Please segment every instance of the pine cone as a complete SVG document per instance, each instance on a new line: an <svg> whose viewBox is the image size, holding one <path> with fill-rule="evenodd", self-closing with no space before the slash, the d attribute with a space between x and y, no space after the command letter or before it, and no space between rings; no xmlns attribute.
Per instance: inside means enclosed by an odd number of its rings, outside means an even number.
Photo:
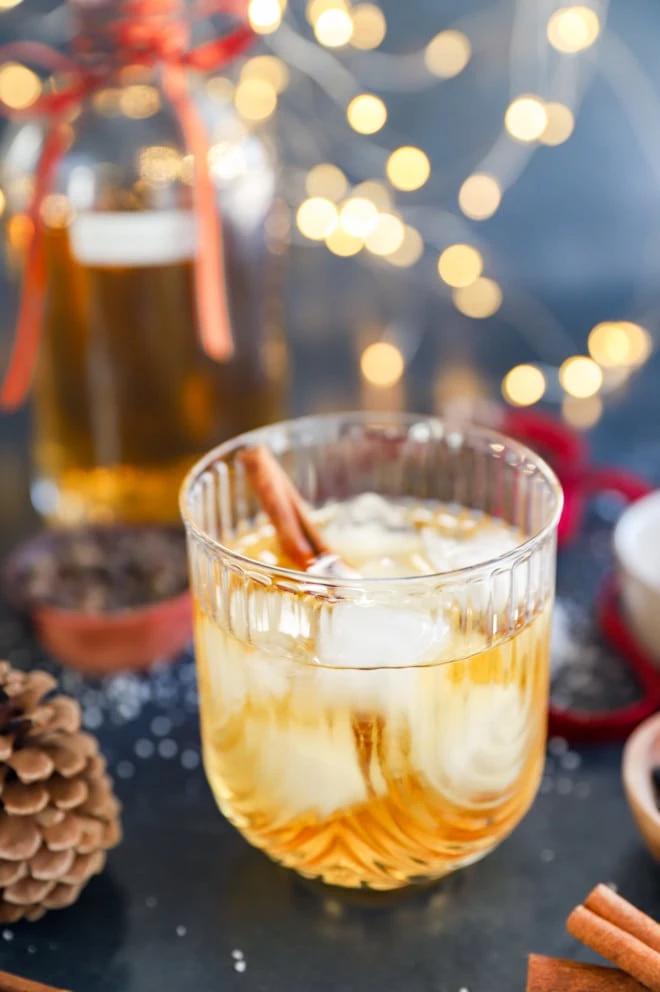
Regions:
<svg viewBox="0 0 660 992"><path fill-rule="evenodd" d="M91 876L103 870L107 851L121 840L119 806L95 737L80 731L81 709L75 700L52 693L58 683L51 675L41 671L24 673L14 669L6 662L0 662L0 922L13 923L24 917L34 922L48 910L72 905Z"/></svg>

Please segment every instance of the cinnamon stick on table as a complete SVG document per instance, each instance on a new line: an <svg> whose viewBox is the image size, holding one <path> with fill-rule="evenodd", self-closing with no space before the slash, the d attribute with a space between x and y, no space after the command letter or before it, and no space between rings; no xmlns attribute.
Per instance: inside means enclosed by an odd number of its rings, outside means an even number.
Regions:
<svg viewBox="0 0 660 992"><path fill-rule="evenodd" d="M598 886L587 898L584 905L577 906L566 921L569 933L641 983L653 992L660 992L660 925L604 886Z"/></svg>
<svg viewBox="0 0 660 992"><path fill-rule="evenodd" d="M527 992L646 992L643 986L634 979L618 969L531 954L529 958L527 982Z"/></svg>
<svg viewBox="0 0 660 992"><path fill-rule="evenodd" d="M660 925L650 917L642 912L606 885L602 884L595 887L584 902L585 907L604 919L626 931L660 953Z"/></svg>
<svg viewBox="0 0 660 992"><path fill-rule="evenodd" d="M35 981L30 980L4 972L0 972L0 992L64 992L64 990L58 989L50 985Z"/></svg>

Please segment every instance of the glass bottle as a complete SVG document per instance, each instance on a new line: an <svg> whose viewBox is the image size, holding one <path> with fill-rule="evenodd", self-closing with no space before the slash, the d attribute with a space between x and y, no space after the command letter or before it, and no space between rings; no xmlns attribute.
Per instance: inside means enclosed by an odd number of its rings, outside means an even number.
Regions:
<svg viewBox="0 0 660 992"><path fill-rule="evenodd" d="M208 165L216 192L224 246L224 272L234 349L230 360L218 362L204 354L197 328L193 264L198 247L193 211L193 164L183 142L179 122L161 84L159 69L125 64L88 97L65 127L67 150L57 167L51 191L42 204L47 282L39 358L33 388L34 476L32 495L36 509L53 522L65 524L113 519L163 522L177 520L177 493L182 477L201 451L237 433L281 417L286 387L287 357L280 307L279 275L282 263L281 208L275 190L275 163L270 145L238 118L220 80L195 82L196 103L207 124L210 142ZM10 259L20 257L28 219L26 213L43 136L41 125L31 122L10 129L2 155L0 181L7 200L6 241Z"/></svg>

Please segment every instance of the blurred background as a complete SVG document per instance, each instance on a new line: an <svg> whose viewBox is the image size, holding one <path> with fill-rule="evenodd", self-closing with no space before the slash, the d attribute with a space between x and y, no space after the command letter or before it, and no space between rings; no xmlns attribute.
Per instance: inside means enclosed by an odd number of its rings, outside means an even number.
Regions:
<svg viewBox="0 0 660 992"><path fill-rule="evenodd" d="M249 19L259 38L247 55L201 82L210 99L232 103L242 123L277 151L277 232L289 243L283 288L291 366L288 410L296 414L358 407L423 411L470 410L486 400L546 409L579 431L591 431L596 458L616 450L629 469L660 479L656 340L660 299L660 68L656 53L660 11L654 0L618 0L572 4L551 0L399 0L351 3L342 0L249 0ZM36 40L64 47L70 31L66 6L40 0L0 0L0 41ZM0 509L27 497L25 450L29 411L2 417L0 447L5 479ZM39 95L41 81L15 60L0 67L0 96L6 105L24 111ZM6 357L13 332L15 296L5 273L0 318L2 353ZM196 23L196 37L209 38L216 28L211 20Z"/></svg>

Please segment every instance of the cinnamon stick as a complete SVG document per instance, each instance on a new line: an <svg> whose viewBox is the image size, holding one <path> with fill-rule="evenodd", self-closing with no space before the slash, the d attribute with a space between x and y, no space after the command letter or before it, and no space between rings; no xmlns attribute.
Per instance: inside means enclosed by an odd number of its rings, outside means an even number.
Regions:
<svg viewBox="0 0 660 992"><path fill-rule="evenodd" d="M615 892L608 886L601 884L592 890L584 903L586 908L640 940L654 950L660 953L660 925L650 917L642 912Z"/></svg>
<svg viewBox="0 0 660 992"><path fill-rule="evenodd" d="M274 527L284 552L301 570L337 579L358 578L359 574L330 549L318 527L313 522L308 506L286 473L268 449L264 447L242 449L237 456L244 468L251 486Z"/></svg>
<svg viewBox="0 0 660 992"><path fill-rule="evenodd" d="M30 980L8 973L0 971L0 992L64 992L64 990L58 989L53 986L39 982Z"/></svg>
<svg viewBox="0 0 660 992"><path fill-rule="evenodd" d="M654 992L660 992L660 954L641 940L580 904L570 915L566 925L569 933Z"/></svg>
<svg viewBox="0 0 660 992"><path fill-rule="evenodd" d="M581 963L532 954L528 960L527 992L646 992L643 986L633 978L616 968Z"/></svg>
<svg viewBox="0 0 660 992"><path fill-rule="evenodd" d="M242 449L238 456L245 469L249 482L275 529L285 554L302 569L306 570L322 556L331 553L320 532L313 522L303 499L283 469L268 449L264 447Z"/></svg>

